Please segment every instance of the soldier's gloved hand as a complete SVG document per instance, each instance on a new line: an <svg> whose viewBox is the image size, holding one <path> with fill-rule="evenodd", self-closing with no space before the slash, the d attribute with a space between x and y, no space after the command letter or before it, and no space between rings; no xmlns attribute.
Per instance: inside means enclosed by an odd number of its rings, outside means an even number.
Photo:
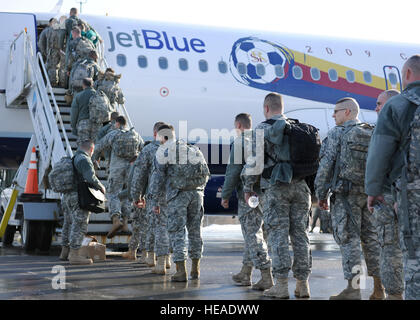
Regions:
<svg viewBox="0 0 420 320"><path fill-rule="evenodd" d="M324 200L319 200L318 203L319 207L323 210L329 210L328 201L327 199L322 199Z"/></svg>
<svg viewBox="0 0 420 320"><path fill-rule="evenodd" d="M226 209L230 208L229 207L229 199L222 199L221 202L221 206Z"/></svg>

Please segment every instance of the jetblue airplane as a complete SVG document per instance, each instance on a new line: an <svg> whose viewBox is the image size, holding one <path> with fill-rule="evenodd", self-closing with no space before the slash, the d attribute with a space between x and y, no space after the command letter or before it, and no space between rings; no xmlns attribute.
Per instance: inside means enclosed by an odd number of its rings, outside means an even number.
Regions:
<svg viewBox="0 0 420 320"><path fill-rule="evenodd" d="M208 144L217 148L209 148L207 155L212 173L211 185L214 190L205 194L214 197L218 187L223 184L223 176L229 153L229 144L234 136L232 129L235 115L245 112L252 114L254 126L264 120L262 106L265 95L270 92L277 92L283 95L286 115L318 127L322 137L335 125L332 114L335 102L342 97L353 97L359 102L361 109L360 120L372 123L376 122L375 105L377 96L381 91L392 88L401 90L401 68L408 57L419 52L419 46L409 44L351 40L245 30L239 30L181 25L102 16L81 15L101 36L104 41L106 59L110 67L122 75L120 84L126 98L126 107L136 129L146 140L152 138L152 127L155 122L164 121L173 124L179 138L200 144ZM6 107L5 72L0 73L0 166L4 168L15 167L26 151L26 145L33 131L28 110L17 107ZM0 13L0 68L7 61L10 43L25 27L36 48L38 34L48 23L53 14L45 13ZM222 211L220 204L207 201L207 207Z"/></svg>

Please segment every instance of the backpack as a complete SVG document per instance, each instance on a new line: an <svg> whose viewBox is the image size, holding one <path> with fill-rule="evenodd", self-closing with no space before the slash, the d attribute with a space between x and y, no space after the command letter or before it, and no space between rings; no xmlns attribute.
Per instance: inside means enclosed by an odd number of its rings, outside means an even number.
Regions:
<svg viewBox="0 0 420 320"><path fill-rule="evenodd" d="M137 155L140 142L139 134L132 128L131 130L118 132L116 139L113 144L112 151L119 157L126 159L130 159Z"/></svg>
<svg viewBox="0 0 420 320"><path fill-rule="evenodd" d="M72 158L66 156L62 157L60 161L56 163L51 172L49 173L48 178L51 189L55 192L60 193L69 192L75 189L73 164L72 162Z"/></svg>
<svg viewBox="0 0 420 320"><path fill-rule="evenodd" d="M319 154L321 146L321 140L319 134L318 129L311 125L306 123L301 123L295 119L286 119L287 124L284 129L284 135L288 137L290 158L290 162L293 172L293 178L298 178L296 179L311 177L310 180L312 180L314 175L316 175L319 164ZM264 122L272 125L278 120L270 119ZM278 162L269 155L265 154L275 162ZM276 146L274 146L274 152L276 152Z"/></svg>
<svg viewBox="0 0 420 320"><path fill-rule="evenodd" d="M84 78L93 78L94 74L94 68L92 67L92 63L86 60L82 60L82 61L77 62L75 66L73 68L70 75L70 86L76 91L81 91L82 89L82 82Z"/></svg>
<svg viewBox="0 0 420 320"><path fill-rule="evenodd" d="M98 90L90 97L88 105L89 107L89 117L91 121L102 124L110 120L111 106L108 98L104 92L100 90Z"/></svg>
<svg viewBox="0 0 420 320"><path fill-rule="evenodd" d="M367 123L359 123L345 129L340 141L340 152L338 170L338 178L342 180L346 180L358 185L364 185L366 164L369 145L374 127Z"/></svg>
<svg viewBox="0 0 420 320"><path fill-rule="evenodd" d="M61 30L59 29L51 28L51 29L47 36L47 48L50 49L60 49L60 36Z"/></svg>
<svg viewBox="0 0 420 320"><path fill-rule="evenodd" d="M118 85L114 80L110 80L105 79L98 81L95 86L98 90L102 90L107 96L109 99L110 103L114 103L117 99L118 93Z"/></svg>
<svg viewBox="0 0 420 320"><path fill-rule="evenodd" d="M180 190L194 190L205 186L210 175L209 169L202 153L198 147L183 143L176 143L176 163L170 165L168 171L170 185L174 188Z"/></svg>

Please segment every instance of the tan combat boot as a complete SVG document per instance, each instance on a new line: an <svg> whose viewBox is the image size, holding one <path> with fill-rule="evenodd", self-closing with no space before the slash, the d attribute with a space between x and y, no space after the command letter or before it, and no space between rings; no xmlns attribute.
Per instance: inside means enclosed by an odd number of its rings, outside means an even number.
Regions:
<svg viewBox="0 0 420 320"><path fill-rule="evenodd" d="M154 267L156 265L156 261L155 252L151 251L153 252L147 252L147 254L146 263L148 267Z"/></svg>
<svg viewBox="0 0 420 320"><path fill-rule="evenodd" d="M81 254L81 248L77 249L71 249L70 247L70 252L68 257L70 264L75 265L88 265L93 263L92 259L88 258L85 256Z"/></svg>
<svg viewBox="0 0 420 320"><path fill-rule="evenodd" d="M277 278L276 280L276 284L272 287L269 289L264 291L263 295L269 297L273 297L283 299L289 299L288 284L288 278Z"/></svg>
<svg viewBox="0 0 420 320"><path fill-rule="evenodd" d="M254 267L246 265L242 265L241 271L239 273L232 276L233 281L235 281L237 285L244 286L250 286L251 284L251 280L252 268Z"/></svg>
<svg viewBox="0 0 420 320"><path fill-rule="evenodd" d="M352 280L348 280L348 284L347 288L337 295L330 296L330 300L361 300L361 293L360 288L356 289L353 288L352 284Z"/></svg>
<svg viewBox="0 0 420 320"><path fill-rule="evenodd" d="M59 258L60 260L64 261L68 260L69 253L70 249L68 246L62 246L62 250L60 255Z"/></svg>
<svg viewBox="0 0 420 320"><path fill-rule="evenodd" d="M147 264L146 263L148 255L148 252L146 250L142 250L141 253L140 260L139 258L139 263L143 264Z"/></svg>
<svg viewBox="0 0 420 320"><path fill-rule="evenodd" d="M403 300L403 298L402 293L400 294L388 294L386 299L384 300Z"/></svg>
<svg viewBox="0 0 420 320"><path fill-rule="evenodd" d="M384 300L385 298L385 290L379 277L373 276L374 284L374 290L369 299L370 300Z"/></svg>
<svg viewBox="0 0 420 320"><path fill-rule="evenodd" d="M126 232L131 232L129 231L128 222L128 218L126 217L124 217L122 223L122 227L121 231Z"/></svg>
<svg viewBox="0 0 420 320"><path fill-rule="evenodd" d="M111 229L107 235L108 240L109 239L114 237L117 232L121 229L123 225L120 221L119 217L116 215L112 217L113 224L111 228Z"/></svg>
<svg viewBox="0 0 420 320"><path fill-rule="evenodd" d="M308 280L298 280L297 278L296 283L296 288L294 293L296 298L310 298L310 292Z"/></svg>
<svg viewBox="0 0 420 320"><path fill-rule="evenodd" d="M163 275L167 274L166 273L166 255L162 255L164 256L159 256L157 257L157 261L156 266L152 269L152 273Z"/></svg>
<svg viewBox="0 0 420 320"><path fill-rule="evenodd" d="M190 280L198 280L200 277L200 259L192 259L192 266L190 274Z"/></svg>
<svg viewBox="0 0 420 320"><path fill-rule="evenodd" d="M169 254L167 255L166 256L166 269L170 269L171 267L171 255Z"/></svg>
<svg viewBox="0 0 420 320"><path fill-rule="evenodd" d="M253 291L254 290L259 290L263 291L269 289L274 285L271 271L271 268L266 268L268 269L262 269L260 270L262 279L252 286Z"/></svg>
<svg viewBox="0 0 420 320"><path fill-rule="evenodd" d="M137 258L136 251L138 250L133 250L129 249L128 251L123 253L122 256L124 258L130 260L137 260Z"/></svg>
<svg viewBox="0 0 420 320"><path fill-rule="evenodd" d="M171 281L176 282L187 282L187 276L186 261L184 260L182 261L178 261L176 262L176 266L177 272L171 277Z"/></svg>

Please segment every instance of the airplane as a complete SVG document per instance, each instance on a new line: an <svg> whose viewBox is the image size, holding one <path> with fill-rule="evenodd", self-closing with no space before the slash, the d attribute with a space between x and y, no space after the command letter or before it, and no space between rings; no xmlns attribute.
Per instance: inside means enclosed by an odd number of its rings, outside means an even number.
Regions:
<svg viewBox="0 0 420 320"><path fill-rule="evenodd" d="M111 67L122 76L120 84L126 99L126 108L135 127L145 140L152 140L152 125L159 120L174 124L178 137L202 145L209 145L208 150L202 151L207 157L212 176L206 190L206 212L229 212L221 207L217 194L223 183L225 170L229 155L229 145L234 137L233 124L235 115L245 112L252 115L254 126L264 120L262 109L264 97L270 92L277 92L283 95L286 116L311 124L318 128L322 138L335 125L332 114L335 102L344 97L354 97L361 106L360 120L375 124L377 115L374 111L377 96L381 91L392 88L401 90L401 68L408 57L419 52L419 47L413 44L394 43L331 38L258 31L185 25L105 16L79 15L99 33L104 41L105 57ZM4 71L0 77L0 168L17 168L25 153L26 147L33 130L28 110L15 106L6 106L6 81ZM25 27L33 42L36 48L37 37L53 15L49 13L0 13L0 66L5 66L11 41ZM236 205L231 201L231 209Z"/></svg>

